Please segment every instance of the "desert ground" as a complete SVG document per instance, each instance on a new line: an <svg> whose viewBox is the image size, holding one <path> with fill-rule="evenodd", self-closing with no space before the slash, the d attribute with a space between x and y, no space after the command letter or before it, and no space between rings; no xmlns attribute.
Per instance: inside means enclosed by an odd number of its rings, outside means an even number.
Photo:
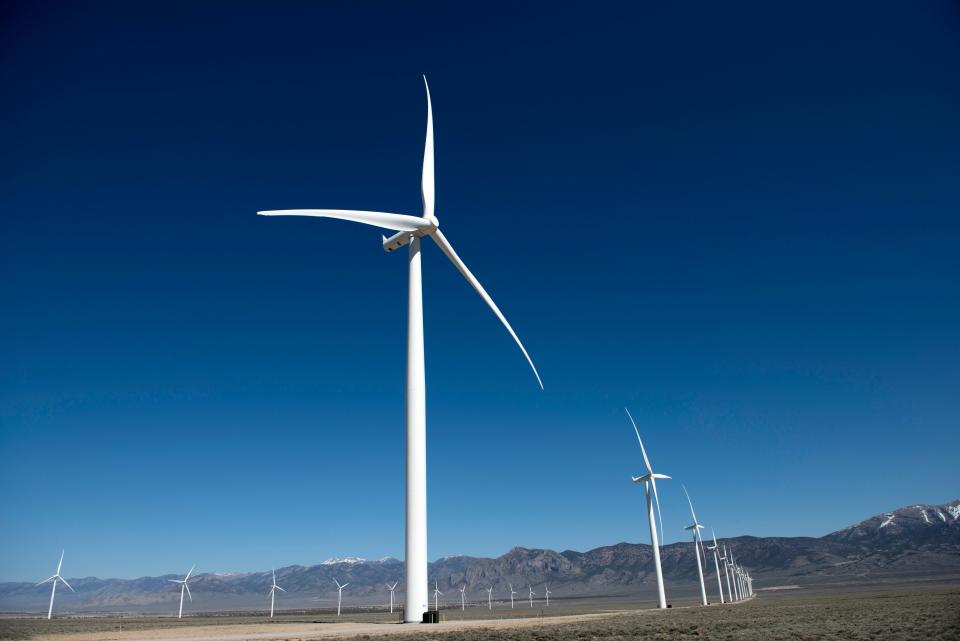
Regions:
<svg viewBox="0 0 960 641"><path fill-rule="evenodd" d="M485 607L446 610L444 623L437 625L397 625L396 617L384 612L350 612L339 618L325 614L282 614L272 621L260 615L192 616L180 620L164 617L65 617L49 621L37 617L0 617L0 639L46 641L269 641L359 637L368 640L408 641L426 636L469 641L494 638L512 641L560 641L649 639L659 641L715 639L733 641L845 639L855 641L960 640L960 585L874 591L804 593L803 589L770 590L744 603L703 608L682 604L663 612L616 601L595 600L582 603L552 603L549 608L486 611Z"/></svg>

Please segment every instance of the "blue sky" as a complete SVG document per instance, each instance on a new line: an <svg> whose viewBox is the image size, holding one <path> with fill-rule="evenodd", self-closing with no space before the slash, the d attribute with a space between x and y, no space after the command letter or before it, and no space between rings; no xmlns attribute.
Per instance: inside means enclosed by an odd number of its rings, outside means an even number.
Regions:
<svg viewBox="0 0 960 641"><path fill-rule="evenodd" d="M623 406L635 413L656 468L678 479L661 486L667 541L680 540L687 517L679 482L687 483L702 520L722 535L820 535L889 508L956 498L960 368L960 195L959 11L954 3L690 3L628 7L601 2L575 8L407 3L94 4L75 7L8 2L1 11L0 159L0 579L41 579L66 547L65 574L129 577L168 572L253 570L347 555L403 557L405 259L382 251L376 229L333 221L259 218L258 209L302 207L364 208L417 214L425 111L421 72L430 79L435 111L438 216L448 237L509 318L537 364L547 388L542 393L509 336L435 246L424 250L428 398L430 558L450 554L497 555L516 545L580 550L624 540L647 542L641 491L628 481L642 463Z"/></svg>

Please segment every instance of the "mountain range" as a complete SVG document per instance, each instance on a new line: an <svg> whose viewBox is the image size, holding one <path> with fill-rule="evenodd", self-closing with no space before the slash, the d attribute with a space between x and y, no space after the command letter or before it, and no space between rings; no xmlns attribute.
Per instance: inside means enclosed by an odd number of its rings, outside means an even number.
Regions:
<svg viewBox="0 0 960 641"><path fill-rule="evenodd" d="M941 505L912 505L878 515L822 537L737 537L720 541L732 551L739 563L751 569L756 590L786 585L842 584L846 585L934 577L960 577L960 499ZM651 546L640 543L620 543L583 552L516 548L497 558L447 556L430 564L429 577L453 595L464 583L472 600L486 599L485 587L494 586L496 598L509 598L509 584L519 591L521 586L549 584L554 598L568 596L639 595L651 598L655 589ZM403 563L391 557L370 561L355 557L329 559L317 565L277 568L277 583L288 591L277 599L279 608L325 608L336 603L334 578L351 584L344 594L344 604L382 604L387 598L385 582L402 581L396 596L402 596ZM57 610L63 612L174 612L180 591L168 581L182 576L176 575L131 579L67 578L77 593L58 589ZM271 577L269 571L232 574L200 573L190 583L194 601L186 610L201 611L258 609L265 607ZM662 546L661 558L668 591L692 594L697 574L692 544L676 543ZM0 583L0 612L32 612L45 611L50 586L19 582ZM706 566L712 572L712 558Z"/></svg>

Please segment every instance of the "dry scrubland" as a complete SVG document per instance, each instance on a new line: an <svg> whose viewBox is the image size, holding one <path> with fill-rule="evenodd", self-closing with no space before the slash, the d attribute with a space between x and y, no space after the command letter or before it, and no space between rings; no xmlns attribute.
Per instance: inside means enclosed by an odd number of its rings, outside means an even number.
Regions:
<svg viewBox="0 0 960 641"><path fill-rule="evenodd" d="M676 609L664 612L638 611L617 613L585 621L551 623L549 616L532 625L512 627L452 629L387 625L393 619L386 613L353 614L339 619L374 625L385 624L384 635L364 633L357 636L368 641L420 641L437 638L470 641L495 638L510 641L613 641L639 639L657 641L698 640L709 639L736 641L803 640L839 639L857 641L960 640L960 588L903 592L802 595L766 595L751 602L722 607ZM196 626L236 626L230 633L243 635L242 625L257 624L259 630L267 620L260 616L221 616L213 617L191 617L180 622L170 618L124 618L122 636L117 618L85 618L52 620L16 618L0 618L0 639L17 640L61 634L94 633L103 640L136 639L137 631L169 629L171 638L180 632L195 636L203 636ZM298 624L334 623L336 616L286 615L277 618L275 623ZM575 612L562 606L548 610L551 615L569 615ZM292 633L279 638L308 639L318 635ZM451 611L450 626L456 626L460 611Z"/></svg>

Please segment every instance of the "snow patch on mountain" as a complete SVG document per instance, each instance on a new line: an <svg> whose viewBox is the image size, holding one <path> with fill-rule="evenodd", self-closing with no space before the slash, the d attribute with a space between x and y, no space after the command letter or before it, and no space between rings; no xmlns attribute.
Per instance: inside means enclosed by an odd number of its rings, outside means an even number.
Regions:
<svg viewBox="0 0 960 641"><path fill-rule="evenodd" d="M888 513L885 520L881 523L878 529L881 529L891 524L895 518L895 514L891 513Z"/></svg>
<svg viewBox="0 0 960 641"><path fill-rule="evenodd" d="M950 505L952 506L947 506L947 510L951 515L955 521L960 519L960 505Z"/></svg>
<svg viewBox="0 0 960 641"><path fill-rule="evenodd" d="M367 562L364 558L351 556L342 558L334 557L329 558L322 562L321 565L351 564L350 565L366 563Z"/></svg>
<svg viewBox="0 0 960 641"><path fill-rule="evenodd" d="M943 514L938 508L935 512L940 519L944 522L948 521L947 520L945 516Z"/></svg>
<svg viewBox="0 0 960 641"><path fill-rule="evenodd" d="M931 524L931 522L929 518L925 509L920 508L920 512L926 524Z"/></svg>

